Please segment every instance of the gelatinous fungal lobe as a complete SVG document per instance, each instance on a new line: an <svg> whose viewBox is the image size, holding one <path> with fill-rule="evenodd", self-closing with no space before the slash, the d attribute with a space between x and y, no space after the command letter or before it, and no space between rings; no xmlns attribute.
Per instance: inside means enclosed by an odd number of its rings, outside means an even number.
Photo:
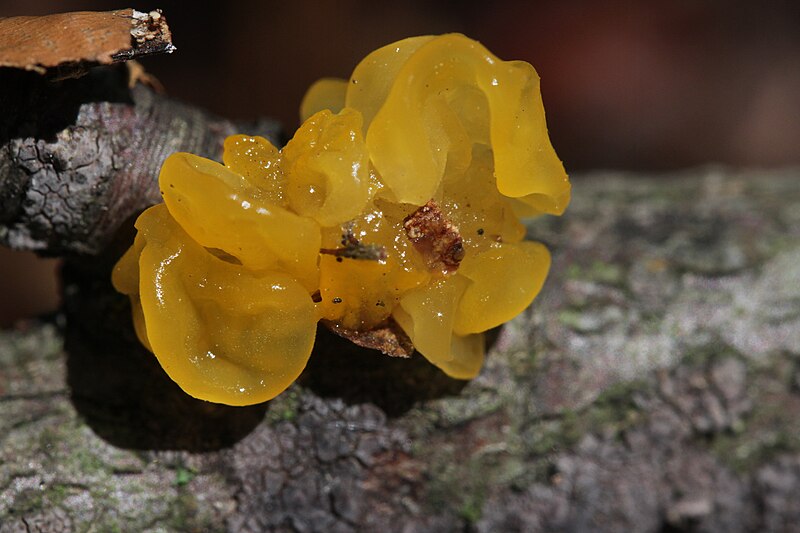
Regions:
<svg viewBox="0 0 800 533"><path fill-rule="evenodd" d="M342 104L335 99L343 91L329 79L311 87L305 101L305 113L312 112L311 102L326 103L333 108L348 106L362 112L371 162L398 201L421 205L433 197L448 167L465 167L473 143L491 145L497 188L501 194L518 200L539 213L561 214L568 204L570 187L566 173L548 138L538 76L530 64L520 61L502 61L477 42L458 33L435 37L414 37L385 46L369 54L354 70Z"/></svg>
<svg viewBox="0 0 800 533"><path fill-rule="evenodd" d="M303 369L312 348L316 329L314 304L307 290L295 279L283 272L273 271L258 272L219 258L191 238L168 212L164 203L144 211L137 221L139 249L122 257L112 279L119 290L129 290L130 274L138 263L139 277L137 299L132 298L134 317L143 317L136 332L145 345L155 353L167 374L191 395L212 401L236 405L256 403L272 398L291 384ZM273 345L282 348L264 357Z"/></svg>
<svg viewBox="0 0 800 533"><path fill-rule="evenodd" d="M113 286L130 297L136 331L143 344L154 353L167 373L189 394L210 401L241 405L269 400L290 385L303 369L312 349L317 320L359 344L404 357L413 348L450 376L466 380L478 374L484 359L483 332L512 318L527 307L542 287L551 259L543 245L525 241L519 214L561 214L569 201L569 181L548 139L536 72L527 63L501 61L478 43L458 34L408 38L374 51L357 66L349 80L324 79L311 86L301 106L302 125L282 150L262 138L238 135L226 139L222 164L188 154L174 154L165 161L159 179L165 203L148 209L137 219L137 240L114 268Z"/></svg>

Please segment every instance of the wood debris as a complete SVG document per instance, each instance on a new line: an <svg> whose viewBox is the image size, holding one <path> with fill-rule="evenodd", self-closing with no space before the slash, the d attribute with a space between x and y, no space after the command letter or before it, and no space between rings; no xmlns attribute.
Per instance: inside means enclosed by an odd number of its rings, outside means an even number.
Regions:
<svg viewBox="0 0 800 533"><path fill-rule="evenodd" d="M429 269L433 271L440 271L444 274L450 274L457 269L465 253L461 236L458 229L445 215L434 200L430 200L404 219L403 225L409 239L425 260Z"/></svg>
<svg viewBox="0 0 800 533"><path fill-rule="evenodd" d="M409 358L414 351L414 346L410 339L394 320L389 318L386 322L372 329L364 331L352 330L343 328L328 320L322 320L321 323L330 331L362 347L378 350L384 354L394 357Z"/></svg>
<svg viewBox="0 0 800 533"><path fill-rule="evenodd" d="M0 18L0 66L29 70L43 74L49 70L114 63L156 53L171 53L175 49L166 19L159 9L147 13L129 9L107 12L75 12L34 17L28 16Z"/></svg>

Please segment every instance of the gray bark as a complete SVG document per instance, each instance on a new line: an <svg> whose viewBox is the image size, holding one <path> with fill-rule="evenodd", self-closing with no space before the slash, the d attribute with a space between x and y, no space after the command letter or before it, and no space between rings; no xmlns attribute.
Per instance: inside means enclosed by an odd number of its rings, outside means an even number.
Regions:
<svg viewBox="0 0 800 533"><path fill-rule="evenodd" d="M171 153L185 151L220 160L224 138L234 133L259 134L278 142L279 126L274 121L264 120L237 124L155 93L140 83L129 89L129 70L123 65L93 69L80 78L63 80L20 70L0 69L0 194L0 242L16 249L34 250L45 255L81 254L92 255L100 253L111 244L127 220L161 199L156 182L162 161Z"/></svg>
<svg viewBox="0 0 800 533"><path fill-rule="evenodd" d="M245 408L216 406L187 398L162 373L152 357L135 344L124 299L109 291L107 277L75 265L67 268L65 314L0 332L0 531L617 531L796 531L800 522L800 270L800 174L799 170L740 172L712 168L659 176L599 173L574 179L574 200L564 217L531 221L530 237L546 242L554 253L553 269L542 294L526 312L500 330L480 377L467 383L449 380L418 357L402 361L359 349L323 332L301 381L269 404Z"/></svg>

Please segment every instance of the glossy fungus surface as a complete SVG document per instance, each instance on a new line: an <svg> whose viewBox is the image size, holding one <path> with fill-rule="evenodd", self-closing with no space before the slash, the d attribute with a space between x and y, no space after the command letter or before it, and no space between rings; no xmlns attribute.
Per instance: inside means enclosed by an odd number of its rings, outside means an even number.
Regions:
<svg viewBox="0 0 800 533"><path fill-rule="evenodd" d="M358 333L392 325L401 328L423 356L453 378L470 379L479 373L484 357L483 332L513 318L529 305L543 285L551 261L543 245L526 241L519 215L562 214L569 201L570 183L549 141L536 71L527 63L501 61L480 44L458 34L409 38L374 51L357 66L349 80L324 79L311 86L301 106L302 125L282 150L260 137L236 135L225 140L222 164L183 152L167 158L158 179L165 203L150 208L138 218L136 241L115 267L112 280L117 289L131 298L135 329L142 343L155 354L164 369L189 395L215 402L242 405L269 400L290 385L304 368L313 346L317 320Z"/></svg>

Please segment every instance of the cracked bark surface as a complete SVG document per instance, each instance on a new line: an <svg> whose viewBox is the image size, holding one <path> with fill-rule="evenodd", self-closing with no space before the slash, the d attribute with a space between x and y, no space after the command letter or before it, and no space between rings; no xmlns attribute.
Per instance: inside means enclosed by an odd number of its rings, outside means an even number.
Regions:
<svg viewBox="0 0 800 533"><path fill-rule="evenodd" d="M65 313L0 332L0 531L450 531L797 531L800 523L800 299L800 170L731 172L710 167L668 176L600 174L574 178L574 201L562 219L540 218L529 223L530 237L546 242L553 253L553 269L542 293L530 309L501 329L480 377L468 383L451 381L419 358L397 359L362 350L332 335L320 341L301 380L271 403L242 409L206 404L183 396L134 340L125 299L109 291L103 263L67 268Z"/></svg>
<svg viewBox="0 0 800 533"><path fill-rule="evenodd" d="M47 255L80 254L91 255L100 253L113 241L116 231L127 219L161 199L156 183L161 163L172 152L187 151L215 159L220 159L224 138L234 133L258 134L279 143L280 128L274 121L260 120L249 123L234 123L158 94L142 84L129 79L133 73L124 65L94 68L78 79L57 80L31 72L0 68L0 102L4 103L4 115L0 121L0 242L16 249L34 250Z"/></svg>

